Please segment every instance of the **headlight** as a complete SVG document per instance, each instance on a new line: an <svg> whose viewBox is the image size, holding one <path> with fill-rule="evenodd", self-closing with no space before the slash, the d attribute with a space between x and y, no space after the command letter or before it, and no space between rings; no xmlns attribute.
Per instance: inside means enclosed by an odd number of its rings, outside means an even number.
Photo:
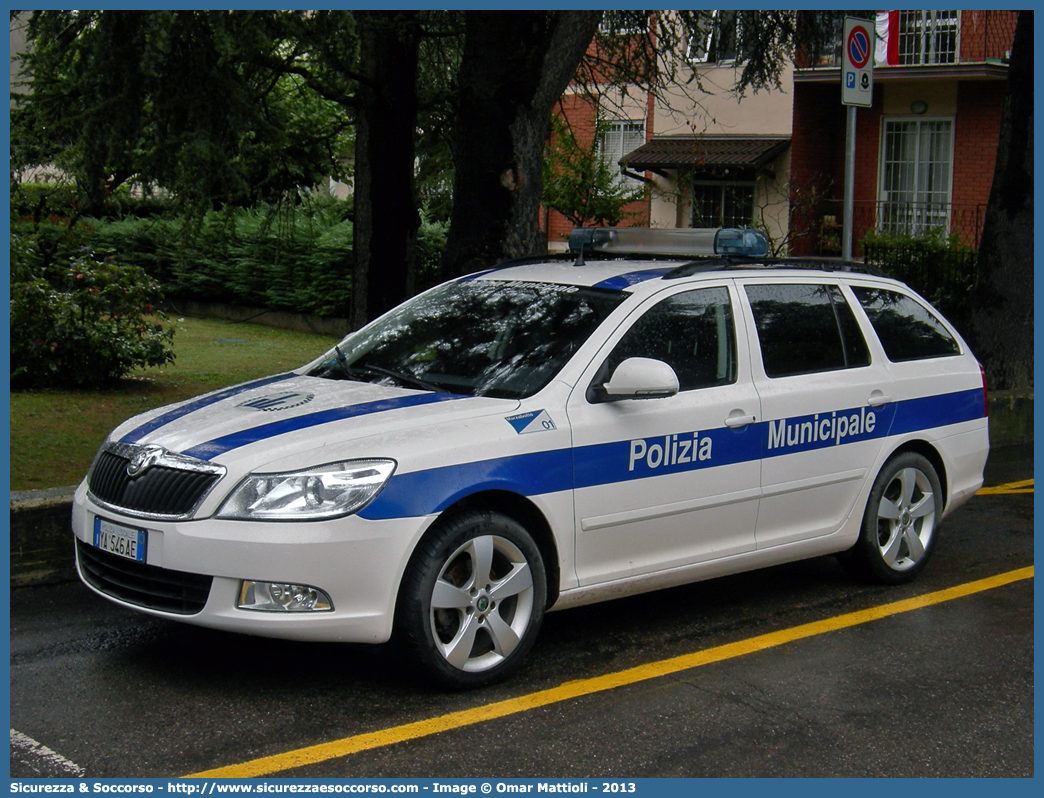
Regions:
<svg viewBox="0 0 1044 798"><path fill-rule="evenodd" d="M276 474L253 474L244 479L224 502L217 513L218 517L248 520L270 520L289 521L326 519L355 513L375 498L393 474L396 464L393 460L373 459L334 463L299 472Z"/></svg>

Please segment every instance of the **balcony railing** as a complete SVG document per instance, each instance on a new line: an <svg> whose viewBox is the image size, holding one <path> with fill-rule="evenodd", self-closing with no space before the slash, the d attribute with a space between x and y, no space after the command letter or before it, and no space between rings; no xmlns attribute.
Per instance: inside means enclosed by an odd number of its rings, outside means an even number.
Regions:
<svg viewBox="0 0 1044 798"><path fill-rule="evenodd" d="M853 247L857 256L862 256L861 243L870 231L900 235L920 236L935 233L944 237L955 236L963 245L978 248L985 216L986 205L900 202L876 202L858 201L853 204ZM808 215L794 211L791 226L795 253L837 257L841 254L843 207L843 200L824 200L819 203L815 212Z"/></svg>
<svg viewBox="0 0 1044 798"><path fill-rule="evenodd" d="M977 252L985 214L985 205L945 205L920 203L856 202L853 211L853 256L881 269L888 275L905 282L930 300L959 327L964 317L967 298L974 280ZM842 219L842 200L822 202L817 213L804 217L796 212L792 214L792 254L836 257L841 255ZM942 246L942 242L932 241L933 233L939 238L956 237L957 246ZM894 235L868 236L871 231Z"/></svg>
<svg viewBox="0 0 1044 798"><path fill-rule="evenodd" d="M897 31L899 66L922 66L926 65L1006 62L1010 54L1018 12L1005 10L961 10L957 11L900 11L900 23ZM824 48L816 64L804 66L837 67L841 65L840 33L833 46Z"/></svg>
<svg viewBox="0 0 1044 798"><path fill-rule="evenodd" d="M909 10L899 12L898 18L899 22L898 27L893 33L897 38L898 66L917 66L958 63L958 44L960 25L958 10L931 11L927 10Z"/></svg>

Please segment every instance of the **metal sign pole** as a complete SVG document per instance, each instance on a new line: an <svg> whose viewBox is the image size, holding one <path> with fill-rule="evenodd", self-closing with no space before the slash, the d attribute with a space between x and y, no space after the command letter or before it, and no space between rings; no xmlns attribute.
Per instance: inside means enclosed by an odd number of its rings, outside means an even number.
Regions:
<svg viewBox="0 0 1044 798"><path fill-rule="evenodd" d="M869 21L848 16L845 21L843 40L843 53L841 75L841 102L847 106L845 164L842 231L842 259L852 260L853 244L854 190L856 135L856 106L871 107L873 100L873 66L874 32Z"/></svg>
<svg viewBox="0 0 1044 798"><path fill-rule="evenodd" d="M857 106L848 104L846 118L846 140L843 206L842 255L843 260L851 260L853 251L853 221L855 160L856 138L856 120Z"/></svg>

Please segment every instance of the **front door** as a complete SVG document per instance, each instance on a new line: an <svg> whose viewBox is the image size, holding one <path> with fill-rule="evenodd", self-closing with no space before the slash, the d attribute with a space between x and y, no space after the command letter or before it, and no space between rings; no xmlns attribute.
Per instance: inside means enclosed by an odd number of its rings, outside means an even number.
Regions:
<svg viewBox="0 0 1044 798"><path fill-rule="evenodd" d="M573 390L568 406L574 449L576 571L581 586L641 575L754 550L760 476L759 401L751 379L746 334L735 318L736 294L730 280L717 285L671 289L651 299L614 334ZM677 374L680 391L666 398L608 400L600 389L620 363L635 356L667 362Z"/></svg>

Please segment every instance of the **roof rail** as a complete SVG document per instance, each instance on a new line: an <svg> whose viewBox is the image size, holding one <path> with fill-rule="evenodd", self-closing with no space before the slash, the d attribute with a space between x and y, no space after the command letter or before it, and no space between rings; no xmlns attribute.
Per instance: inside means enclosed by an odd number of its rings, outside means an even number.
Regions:
<svg viewBox="0 0 1044 798"><path fill-rule="evenodd" d="M844 261L821 258L805 258L799 257L773 258L728 257L694 261L682 265L664 275L662 279L666 280L683 278L705 272L720 270L751 269L803 269L830 272L860 273L880 277L886 276L879 268L855 261Z"/></svg>

